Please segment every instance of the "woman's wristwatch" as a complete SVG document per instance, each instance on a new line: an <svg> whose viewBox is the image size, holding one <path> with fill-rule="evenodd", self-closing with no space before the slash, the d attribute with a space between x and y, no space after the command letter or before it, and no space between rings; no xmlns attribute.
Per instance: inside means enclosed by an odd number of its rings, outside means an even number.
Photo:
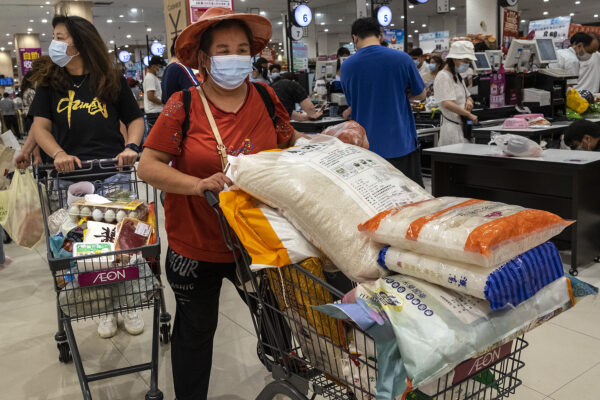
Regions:
<svg viewBox="0 0 600 400"><path fill-rule="evenodd" d="M136 152L136 153L140 153L141 149L140 146L137 145L133 143L130 143L126 145L125 148L128 148Z"/></svg>

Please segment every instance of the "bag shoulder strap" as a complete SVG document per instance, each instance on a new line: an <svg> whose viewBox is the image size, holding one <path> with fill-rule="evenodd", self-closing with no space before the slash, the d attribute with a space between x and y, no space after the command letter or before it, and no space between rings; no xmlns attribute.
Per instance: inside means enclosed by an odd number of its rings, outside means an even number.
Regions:
<svg viewBox="0 0 600 400"><path fill-rule="evenodd" d="M277 125L278 118L275 112L275 107L274 102L272 98L265 87L259 83L253 82L254 86L260 95L272 121L275 128Z"/></svg>
<svg viewBox="0 0 600 400"><path fill-rule="evenodd" d="M189 88L185 88L182 92L183 96L183 102L185 114L185 117L182 126L182 142L186 135L189 129L190 117L191 94Z"/></svg>
<svg viewBox="0 0 600 400"><path fill-rule="evenodd" d="M221 159L222 169L224 172L228 163L227 156L227 149L224 145L217 126L202 87L198 85L197 89L202 101L206 115L209 121L214 136L217 143L217 151Z"/></svg>

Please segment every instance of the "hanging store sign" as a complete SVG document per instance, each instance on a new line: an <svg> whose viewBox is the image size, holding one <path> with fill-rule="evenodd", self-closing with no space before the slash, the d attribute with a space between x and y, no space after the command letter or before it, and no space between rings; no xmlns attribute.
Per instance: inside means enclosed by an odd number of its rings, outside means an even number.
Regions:
<svg viewBox="0 0 600 400"><path fill-rule="evenodd" d="M419 46L423 51L425 53L429 53L436 52L440 53L444 51L449 49L449 45L450 37L449 31L441 31L437 32L432 32L419 34Z"/></svg>
<svg viewBox="0 0 600 400"><path fill-rule="evenodd" d="M121 62L126 63L130 61L131 57L131 53L125 50L124 50L120 52L119 51L118 57Z"/></svg>
<svg viewBox="0 0 600 400"><path fill-rule="evenodd" d="M33 62L41 57L41 48L19 48L19 58L21 69L21 76L23 76L32 69Z"/></svg>
<svg viewBox="0 0 600 400"><path fill-rule="evenodd" d="M190 23L194 23L210 8L216 7L220 7L227 8L233 10L233 0L189 0L189 13Z"/></svg>
<svg viewBox="0 0 600 400"><path fill-rule="evenodd" d="M294 21L297 26L304 27L310 25L312 18L312 10L306 4L302 4L297 6L294 10Z"/></svg>
<svg viewBox="0 0 600 400"><path fill-rule="evenodd" d="M559 17L540 20L530 21L528 33L529 32L535 31L535 38L553 38L556 46L562 48L565 41L569 39L569 29L571 21L571 16L562 16L564 17Z"/></svg>
<svg viewBox="0 0 600 400"><path fill-rule="evenodd" d="M390 25L392 18L392 13L391 9L387 6L380 6L377 12L377 19L380 25L385 27L389 25Z"/></svg>

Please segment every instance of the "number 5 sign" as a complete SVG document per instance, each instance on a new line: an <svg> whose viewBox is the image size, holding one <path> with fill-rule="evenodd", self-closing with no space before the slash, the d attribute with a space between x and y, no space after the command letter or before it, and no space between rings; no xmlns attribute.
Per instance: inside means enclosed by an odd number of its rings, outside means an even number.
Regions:
<svg viewBox="0 0 600 400"><path fill-rule="evenodd" d="M378 21L381 26L386 26L390 25L392 18L392 13L391 9L387 6L383 6L378 9L377 13L377 17Z"/></svg>
<svg viewBox="0 0 600 400"><path fill-rule="evenodd" d="M297 6L294 10L294 20L297 25L303 27L307 26L311 23L312 19L312 13L311 8L304 4L302 4Z"/></svg>

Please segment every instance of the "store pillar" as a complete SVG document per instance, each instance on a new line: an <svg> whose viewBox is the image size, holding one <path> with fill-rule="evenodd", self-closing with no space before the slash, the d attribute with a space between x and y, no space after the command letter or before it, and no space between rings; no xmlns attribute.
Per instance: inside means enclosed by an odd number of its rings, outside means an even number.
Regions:
<svg viewBox="0 0 600 400"><path fill-rule="evenodd" d="M39 38L39 34L14 34L14 40L15 56L17 61L18 69L18 76L20 83L24 74L31 70L33 62L40 58L42 53L41 50Z"/></svg>
<svg viewBox="0 0 600 400"><path fill-rule="evenodd" d="M180 34L187 25L189 20L189 11L186 5L186 0L163 0L166 32L166 48L170 52L171 44L174 38ZM174 55L169 54L169 58Z"/></svg>
<svg viewBox="0 0 600 400"><path fill-rule="evenodd" d="M84 18L89 21L93 23L93 16L92 9L93 3L90 1L59 1L55 6L55 11L56 15L76 16Z"/></svg>
<svg viewBox="0 0 600 400"><path fill-rule="evenodd" d="M466 0L466 34L486 34L497 35L498 29L498 5L497 0Z"/></svg>

